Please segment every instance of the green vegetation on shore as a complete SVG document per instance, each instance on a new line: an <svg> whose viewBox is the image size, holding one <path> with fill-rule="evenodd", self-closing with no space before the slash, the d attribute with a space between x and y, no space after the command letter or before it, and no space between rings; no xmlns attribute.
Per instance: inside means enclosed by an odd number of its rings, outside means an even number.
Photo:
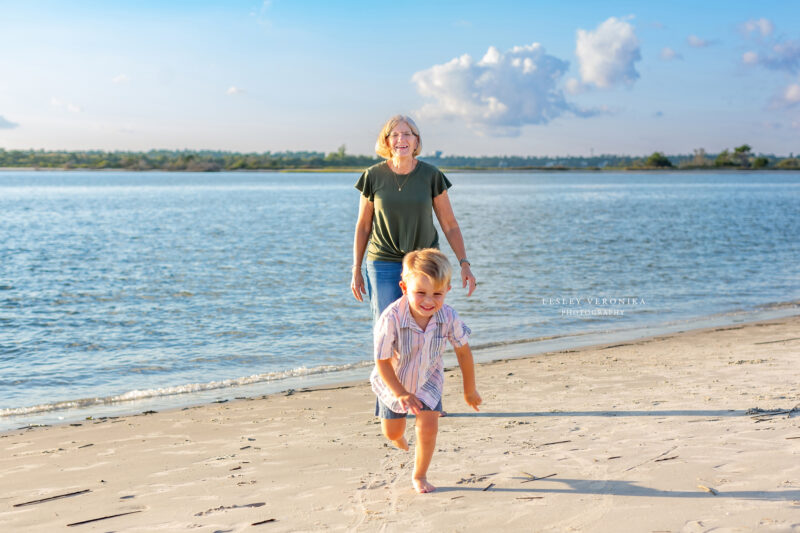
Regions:
<svg viewBox="0 0 800 533"><path fill-rule="evenodd" d="M206 172L246 170L346 171L365 168L380 161L377 157L347 154L344 145L335 152L326 153L309 151L284 152L242 153L209 150L191 151L152 150L145 152L113 151L74 151L6 150L0 147L0 168L119 170L145 171L149 170ZM702 149L695 150L693 154L667 156L659 151L643 158L623 155L525 157L519 156L467 156L447 155L437 152L420 158L440 167L453 170L593 170L712 169L726 168L737 169L779 169L800 170L800 160L791 155L787 158L763 154L754 155L750 146L745 144L730 151L726 149L718 154L708 154Z"/></svg>

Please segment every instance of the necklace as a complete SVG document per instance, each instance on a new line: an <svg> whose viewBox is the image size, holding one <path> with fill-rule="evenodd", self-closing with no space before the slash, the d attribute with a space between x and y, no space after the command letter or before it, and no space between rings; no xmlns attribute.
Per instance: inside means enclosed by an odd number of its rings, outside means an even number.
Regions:
<svg viewBox="0 0 800 533"><path fill-rule="evenodd" d="M387 165L392 173L395 183L398 187L398 191L401 192L403 187L407 184L414 169L413 169L407 174L405 179L401 185L399 181L398 176L392 167L392 165L387 163Z"/></svg>

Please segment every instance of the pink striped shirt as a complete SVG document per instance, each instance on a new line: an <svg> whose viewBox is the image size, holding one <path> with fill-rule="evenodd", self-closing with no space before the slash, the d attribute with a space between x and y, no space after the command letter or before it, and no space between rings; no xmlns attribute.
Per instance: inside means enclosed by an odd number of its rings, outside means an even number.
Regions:
<svg viewBox="0 0 800 533"><path fill-rule="evenodd" d="M374 360L392 359L392 365L399 380L405 388L431 409L435 408L442 397L444 376L442 355L448 340L455 348L467 344L471 331L461 320L453 308L445 304L431 318L424 332L413 318L410 312L407 297L404 295L385 309L375 327L374 334ZM407 412L396 399L391 391L378 374L376 365L370 377L372 389L384 405L399 413Z"/></svg>

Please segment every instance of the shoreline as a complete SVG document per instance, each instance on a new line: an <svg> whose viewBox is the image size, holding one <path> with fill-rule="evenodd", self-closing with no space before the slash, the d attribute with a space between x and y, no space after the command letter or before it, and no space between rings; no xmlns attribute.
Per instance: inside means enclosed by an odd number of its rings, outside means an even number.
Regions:
<svg viewBox="0 0 800 533"><path fill-rule="evenodd" d="M424 530L490 530L499 526L506 531L705 531L730 528L763 531L794 531L800 498L800 392L795 365L800 348L800 314L787 317L651 336L628 343L611 343L477 364L478 388L485 400L480 413L471 413L461 400L459 370L448 367L444 403L450 415L442 420L429 479L440 489L430 495L415 495L410 485L411 455L386 447L371 411L375 399L367 383L360 382L109 419L0 433L0 477L7 488L0 497L0 520L15 531L62 530L67 525L101 517L96 530L249 530L252 524L269 523L270 531L327 530L400 531L411 521Z"/></svg>
<svg viewBox="0 0 800 533"><path fill-rule="evenodd" d="M441 171L449 173L593 173L613 172L669 174L718 172L729 173L775 172L782 173L800 173L800 168L786 168L766 167L757 169L747 168L723 167L710 166L706 167L671 168L653 167L450 167L442 166ZM291 167L272 169L239 169L227 170L223 169L210 171L196 170L143 169L111 168L74 168L52 167L0 167L0 172L90 172L106 173L110 172L133 173L183 173L206 174L240 173L360 173L364 171L364 167L331 167L297 168Z"/></svg>
<svg viewBox="0 0 800 533"><path fill-rule="evenodd" d="M356 383L367 379L372 368L371 360L347 364L349 368L343 369L300 372L296 369L288 371L297 375L275 379L266 379L244 384L225 385L226 380L235 383L236 379L222 380L223 385L207 387L206 383L177 385L175 390L194 386L195 390L165 393L137 390L125 392L115 396L118 400L103 398L66 399L43 405L44 410L0 416L0 434L27 427L57 426L91 418L132 416L143 412L169 410L252 397L284 393L288 390L302 390ZM473 353L476 364L539 356L551 351L582 349L617 343L632 342L651 337L732 325L738 323L783 318L800 314L800 301L766 303L753 309L737 310L659 323L646 323L624 328L611 328L599 330L585 330L570 334L560 334L532 339L491 343L473 346ZM455 365L456 361L451 349L445 353L445 365ZM19 407L10 409L37 409L39 405Z"/></svg>

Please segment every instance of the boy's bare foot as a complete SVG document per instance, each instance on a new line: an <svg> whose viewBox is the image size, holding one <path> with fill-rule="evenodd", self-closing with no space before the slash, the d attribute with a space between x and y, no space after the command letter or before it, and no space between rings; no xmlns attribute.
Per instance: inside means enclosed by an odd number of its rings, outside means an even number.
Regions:
<svg viewBox="0 0 800 533"><path fill-rule="evenodd" d="M409 445L407 440L404 436L400 439L391 441L397 448L407 451L409 450Z"/></svg>
<svg viewBox="0 0 800 533"><path fill-rule="evenodd" d="M414 487L417 492L421 494L428 493L435 491L436 487L428 482L426 478L412 478L412 482Z"/></svg>

